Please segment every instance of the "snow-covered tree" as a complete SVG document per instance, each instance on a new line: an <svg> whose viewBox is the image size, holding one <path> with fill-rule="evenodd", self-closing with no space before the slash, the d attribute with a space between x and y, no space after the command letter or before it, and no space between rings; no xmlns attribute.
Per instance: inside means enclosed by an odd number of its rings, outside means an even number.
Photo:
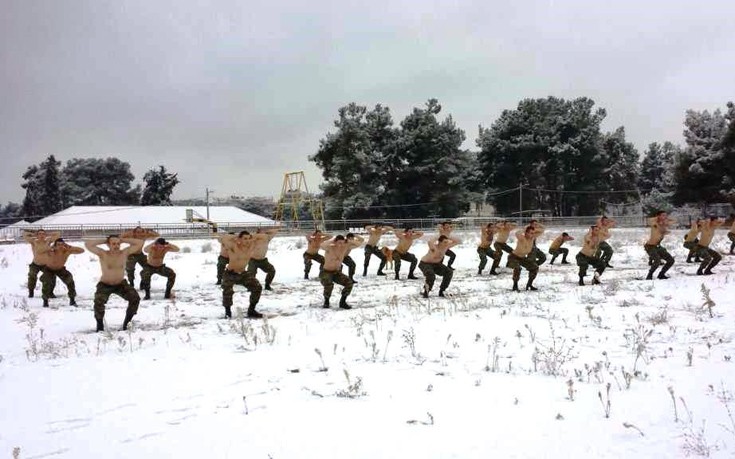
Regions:
<svg viewBox="0 0 735 459"><path fill-rule="evenodd" d="M134 177L130 170L130 164L115 158L100 159L96 158L75 158L67 161L62 171L63 181L63 193L66 206L77 205L125 205L138 204L140 196L140 188L131 188Z"/></svg>
<svg viewBox="0 0 735 459"><path fill-rule="evenodd" d="M22 213L30 218L35 219L58 212L62 209L61 180L59 168L60 164L52 154L48 158L38 165L31 165L22 176L24 180L22 187L27 191L22 206Z"/></svg>
<svg viewBox="0 0 735 459"><path fill-rule="evenodd" d="M144 176L145 186L140 200L140 204L145 206L150 205L172 205L171 200L171 195L175 187L179 182L176 174L167 172L164 166L160 165L158 169L150 169Z"/></svg>

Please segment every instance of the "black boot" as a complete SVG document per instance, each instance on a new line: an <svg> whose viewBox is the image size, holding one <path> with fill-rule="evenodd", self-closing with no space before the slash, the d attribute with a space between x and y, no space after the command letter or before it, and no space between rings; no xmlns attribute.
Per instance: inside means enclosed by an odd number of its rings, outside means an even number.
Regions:
<svg viewBox="0 0 735 459"><path fill-rule="evenodd" d="M570 264L570 262L565 259L562 259L561 264L566 265L566 264Z"/></svg>
<svg viewBox="0 0 735 459"><path fill-rule="evenodd" d="M381 270L379 270L376 275L379 276L386 276L386 274Z"/></svg>
<svg viewBox="0 0 735 459"><path fill-rule="evenodd" d="M122 330L127 330L128 326L132 319L134 315L135 314L129 313L127 313L124 320L122 328Z"/></svg>
<svg viewBox="0 0 735 459"><path fill-rule="evenodd" d="M579 276L579 280L578 284L579 286L583 286L585 285L584 280L584 276L579 275L581 276Z"/></svg>
<svg viewBox="0 0 735 459"><path fill-rule="evenodd" d="M696 271L696 275L702 275L704 274L702 269L701 268Z"/></svg>
<svg viewBox="0 0 735 459"><path fill-rule="evenodd" d="M75 297L71 296L69 300L69 305L72 306L76 307L78 306L75 300Z"/></svg>
<svg viewBox="0 0 735 459"><path fill-rule="evenodd" d="M599 273L596 272L593 276L592 283L594 285L600 285L601 283L599 279Z"/></svg>
<svg viewBox="0 0 735 459"><path fill-rule="evenodd" d="M105 331L104 330L104 324L102 319L97 319L96 322L96 331L99 332Z"/></svg>
<svg viewBox="0 0 735 459"><path fill-rule="evenodd" d="M254 306L250 306L247 312L247 317L253 319L259 319L263 317L263 314L257 311L256 311Z"/></svg>
<svg viewBox="0 0 735 459"><path fill-rule="evenodd" d="M272 288L270 284L266 284L264 287L265 290L272 291Z"/></svg>
<svg viewBox="0 0 735 459"><path fill-rule="evenodd" d="M346 303L346 296L342 296L339 303L339 308L344 309L352 309L352 307Z"/></svg>
<svg viewBox="0 0 735 459"><path fill-rule="evenodd" d="M422 289L421 295L423 298L427 298L429 297L428 292L429 291L427 285L424 285Z"/></svg>
<svg viewBox="0 0 735 459"><path fill-rule="evenodd" d="M514 281L512 289L512 291L516 291L518 292L520 291L518 286L518 282L516 281Z"/></svg>
<svg viewBox="0 0 735 459"><path fill-rule="evenodd" d="M407 279L411 279L414 280L418 279L413 273L409 273L409 276L408 274Z"/></svg>
<svg viewBox="0 0 735 459"><path fill-rule="evenodd" d="M367 267L364 267L363 273L362 276L365 277L367 276Z"/></svg>
<svg viewBox="0 0 735 459"><path fill-rule="evenodd" d="M493 270L492 270L488 273L491 275L499 275L499 273L497 271Z"/></svg>
<svg viewBox="0 0 735 459"><path fill-rule="evenodd" d="M330 304L329 299L325 299L323 304L323 308L325 309L329 309L330 308Z"/></svg>
<svg viewBox="0 0 735 459"><path fill-rule="evenodd" d="M438 294L439 297L445 297L445 292L444 290L440 290Z"/></svg>
<svg viewBox="0 0 735 459"><path fill-rule="evenodd" d="M150 290L146 289L145 292L145 297L144 295L143 300L150 300Z"/></svg>
<svg viewBox="0 0 735 459"><path fill-rule="evenodd" d="M665 275L667 274L661 273L656 277L659 279L666 280L664 279L669 279L669 276Z"/></svg>
<svg viewBox="0 0 735 459"><path fill-rule="evenodd" d="M43 299L43 306L44 308L48 308L49 306L48 299Z"/></svg>
<svg viewBox="0 0 735 459"><path fill-rule="evenodd" d="M164 295L164 299L170 299L171 297L171 290L166 290Z"/></svg>
<svg viewBox="0 0 735 459"><path fill-rule="evenodd" d="M49 295L49 298L53 299L57 297L56 296L53 292Z"/></svg>
<svg viewBox="0 0 735 459"><path fill-rule="evenodd" d="M232 318L231 306L224 306L225 310L225 317L229 319Z"/></svg>
<svg viewBox="0 0 735 459"><path fill-rule="evenodd" d="M526 288L527 292L528 290L533 291L537 291L538 289L539 288L534 287L530 281L528 284L527 282Z"/></svg>
<svg viewBox="0 0 735 459"><path fill-rule="evenodd" d="M358 281L356 281L352 276L350 279L353 283L354 284L358 283Z"/></svg>

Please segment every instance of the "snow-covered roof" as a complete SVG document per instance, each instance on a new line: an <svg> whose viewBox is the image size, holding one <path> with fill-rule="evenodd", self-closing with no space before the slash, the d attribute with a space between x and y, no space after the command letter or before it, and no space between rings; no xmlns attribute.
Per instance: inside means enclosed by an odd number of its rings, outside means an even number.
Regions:
<svg viewBox="0 0 735 459"><path fill-rule="evenodd" d="M193 210L195 218L205 218L207 214L207 208L203 206L73 206L50 216L34 222L33 226L64 225L80 225L119 224L124 225L167 224L186 223L187 209ZM209 206L209 220L218 223L238 223L275 224L273 220L248 212L233 206Z"/></svg>

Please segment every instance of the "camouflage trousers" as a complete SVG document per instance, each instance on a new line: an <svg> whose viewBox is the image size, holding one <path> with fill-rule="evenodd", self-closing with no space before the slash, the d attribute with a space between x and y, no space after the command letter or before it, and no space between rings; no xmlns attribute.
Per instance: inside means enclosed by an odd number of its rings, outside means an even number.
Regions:
<svg viewBox="0 0 735 459"><path fill-rule="evenodd" d="M99 323L103 320L105 313L105 306L111 293L121 297L129 303L126 312L126 318L131 317L137 313L140 301L140 297L138 293L132 286L128 284L124 279L119 285L110 285L100 282L96 285L96 291L94 297L94 317Z"/></svg>
<svg viewBox="0 0 735 459"><path fill-rule="evenodd" d="M601 275L605 271L607 264L604 260L599 257L595 256L587 256L580 252L576 256L576 262L579 267L579 277L585 277L588 269L590 265L594 268L597 273Z"/></svg>
<svg viewBox="0 0 735 459"><path fill-rule="evenodd" d="M595 257L600 259L607 264L609 263L614 252L610 244L605 241L599 242L597 250L595 254Z"/></svg>
<svg viewBox="0 0 735 459"><path fill-rule="evenodd" d="M354 279L354 277L356 269L356 264L352 258L348 255L344 257L343 261L343 265L347 266L348 270L348 275L350 279Z"/></svg>
<svg viewBox="0 0 735 459"><path fill-rule="evenodd" d="M447 262L447 267L451 267L454 262L456 258L456 253L451 250L448 250L445 252L445 256L449 257L448 264Z"/></svg>
<svg viewBox="0 0 735 459"><path fill-rule="evenodd" d="M148 296L149 295L151 286L151 279L154 274L167 278L166 291L166 295L169 295L174 285L176 278L176 274L173 269L169 268L164 264L160 266L156 267L146 264L141 273L141 286Z"/></svg>
<svg viewBox="0 0 735 459"><path fill-rule="evenodd" d="M437 275L442 276L442 281L439 288L441 293L448 288L453 276L453 270L447 266L446 266L441 263L432 263L420 262L418 266L425 278L425 292L428 293L433 288Z"/></svg>
<svg viewBox="0 0 735 459"><path fill-rule="evenodd" d="M708 273L721 261L722 257L718 252L708 247L700 246L698 248L697 254L702 260L698 269L697 273L701 273L703 272Z"/></svg>
<svg viewBox="0 0 735 459"><path fill-rule="evenodd" d="M546 260L547 258L543 251L538 248L534 242L533 248L529 256L533 258L535 262L538 266L542 265Z"/></svg>
<svg viewBox="0 0 735 459"><path fill-rule="evenodd" d="M325 304L329 302L335 283L343 286L341 296L344 300L351 292L353 287L353 282L350 278L339 271L330 271L322 270L319 276L321 283L323 286L323 293Z"/></svg>
<svg viewBox="0 0 735 459"><path fill-rule="evenodd" d="M729 252L731 254L733 254L735 250L735 233L731 232L728 232L727 236L728 238L731 242L731 244Z"/></svg>
<svg viewBox="0 0 735 459"><path fill-rule="evenodd" d="M304 252L303 256L305 269L304 268L304 272L305 278L308 278L312 265L312 260L322 265L323 265L325 261L323 256L317 253L313 254L308 253ZM320 267L320 273L321 271L321 266Z"/></svg>
<svg viewBox="0 0 735 459"><path fill-rule="evenodd" d="M141 253L136 253L128 256L126 262L126 270L128 283L132 286L134 286L135 274L135 270L136 264L140 265L144 269L147 265L147 258L145 254Z"/></svg>
<svg viewBox="0 0 735 459"><path fill-rule="evenodd" d="M654 273L659 266L662 259L666 262L659 273L659 276L663 276L673 265L675 260L666 249L659 245L645 244L644 249L651 259L651 266L647 278L651 278Z"/></svg>
<svg viewBox="0 0 735 459"><path fill-rule="evenodd" d="M418 262L417 258L412 254L408 252L404 253L394 251L393 255L393 259L395 268L395 278L399 280L399 273L401 264L401 260L411 262L408 275L413 277L416 266Z"/></svg>
<svg viewBox="0 0 735 459"><path fill-rule="evenodd" d="M556 259L559 255L562 255L562 263L566 262L567 260L566 259L568 255L570 249L562 247L557 247L559 248L550 248L549 250L549 254L552 255L552 260L551 258L550 264L553 264Z"/></svg>
<svg viewBox="0 0 735 459"><path fill-rule="evenodd" d="M217 282L219 285L222 281L223 275L227 265L229 262L229 258L221 255L219 255L217 261Z"/></svg>
<svg viewBox="0 0 735 459"><path fill-rule="evenodd" d="M269 262L267 258L259 260L254 259L250 258L247 268L247 273L256 278L258 268L266 273L265 283L265 287L269 288L275 276L276 272L275 267Z"/></svg>
<svg viewBox="0 0 735 459"><path fill-rule="evenodd" d="M485 268L487 264L488 258L494 259L495 255L495 251L489 246L485 248L481 247L477 247L477 252L480 258L480 262L478 268L479 274Z"/></svg>
<svg viewBox="0 0 735 459"><path fill-rule="evenodd" d="M73 302L76 296L75 283L72 275L64 266L61 269L55 270L49 268L45 268L41 276L42 288L42 299L47 300L53 296L53 292L56 282L57 276L65 284L68 290L68 295L71 302Z"/></svg>
<svg viewBox="0 0 735 459"><path fill-rule="evenodd" d="M37 264L33 262L29 264L28 279L28 286L29 296L33 296L33 293L37 284L38 274L45 270L45 266ZM55 277L54 279L54 285L55 283Z"/></svg>
<svg viewBox="0 0 735 459"><path fill-rule="evenodd" d="M493 258L493 263L491 267L491 272L495 272L495 271L501 263L503 251L504 252L511 254L513 250L506 242L494 242L493 246L495 250L495 254Z"/></svg>
<svg viewBox="0 0 735 459"><path fill-rule="evenodd" d="M380 260L380 264L378 270L379 274L383 270L386 264L386 258L380 249L379 251L378 246L366 245L364 249L364 268L363 275L367 275L367 270L369 262L371 255L377 256Z"/></svg>
<svg viewBox="0 0 735 459"><path fill-rule="evenodd" d="M528 256L522 258L512 253L509 256L509 265L513 270L513 280L515 284L519 281L521 273L521 268L525 268L529 273L528 283L531 284L537 275L539 268L535 261L535 257L532 251Z"/></svg>
<svg viewBox="0 0 735 459"><path fill-rule="evenodd" d="M222 283L223 301L223 305L227 310L233 305L234 285L244 286L250 293L249 304L249 310L253 310L261 297L262 287L259 281L252 275L246 271L239 273L229 270L225 270Z"/></svg>

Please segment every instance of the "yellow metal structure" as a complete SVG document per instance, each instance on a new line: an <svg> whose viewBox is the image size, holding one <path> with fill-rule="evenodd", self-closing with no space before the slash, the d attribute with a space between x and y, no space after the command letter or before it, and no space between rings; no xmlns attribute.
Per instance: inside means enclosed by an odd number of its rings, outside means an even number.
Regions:
<svg viewBox="0 0 735 459"><path fill-rule="evenodd" d="M291 222L295 227L299 227L300 221L300 211L303 205L307 205L312 218L312 222L315 227L324 227L324 220L323 205L321 200L312 198L307 186L305 176L303 171L285 173L284 178L281 195L276 207L275 216L275 220L279 222Z"/></svg>

